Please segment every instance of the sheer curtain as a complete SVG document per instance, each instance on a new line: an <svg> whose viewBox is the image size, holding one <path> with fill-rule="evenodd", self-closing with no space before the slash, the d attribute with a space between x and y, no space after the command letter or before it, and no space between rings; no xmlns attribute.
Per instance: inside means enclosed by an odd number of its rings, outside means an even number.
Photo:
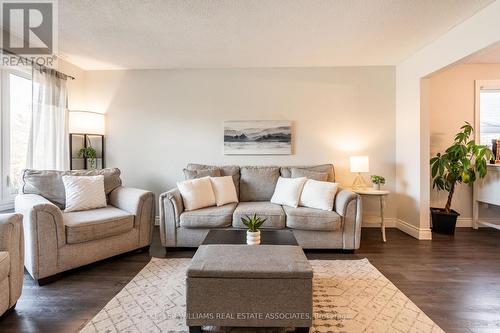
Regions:
<svg viewBox="0 0 500 333"><path fill-rule="evenodd" d="M69 146L68 123L66 76L52 69L46 68L40 68L33 66L32 85L33 89L32 100L32 121L28 151L27 162L28 168L38 169L65 170L69 170Z"/></svg>

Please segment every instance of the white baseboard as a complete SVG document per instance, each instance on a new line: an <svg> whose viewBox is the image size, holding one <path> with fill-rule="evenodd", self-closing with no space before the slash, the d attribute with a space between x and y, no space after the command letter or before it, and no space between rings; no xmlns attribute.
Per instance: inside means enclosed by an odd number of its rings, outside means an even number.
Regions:
<svg viewBox="0 0 500 333"><path fill-rule="evenodd" d="M432 234L431 229L423 228L419 228L409 223L399 219L397 219L396 223L396 227L400 230L417 239L422 240L432 240Z"/></svg>
<svg viewBox="0 0 500 333"><path fill-rule="evenodd" d="M408 223L402 220L395 218L385 218L385 223L387 228L396 228L419 240L432 240L432 234L430 229L422 229ZM375 216L363 216L363 222L362 227L371 227L380 228L380 218ZM459 226L467 226L466 224L469 223L468 226L472 225L472 219L468 219L471 221L466 221L467 219L462 219ZM159 216L155 216L155 226L159 226Z"/></svg>
<svg viewBox="0 0 500 333"><path fill-rule="evenodd" d="M457 227L471 228L473 227L473 223L472 218L463 218L459 217L457 220L456 228ZM500 225L500 219L496 218L481 218L480 220L487 223L496 224ZM484 227L486 226L479 225L479 227Z"/></svg>
<svg viewBox="0 0 500 333"><path fill-rule="evenodd" d="M380 217L372 216L364 216L363 219L362 227L367 228L365 227L372 228L380 228ZM396 227L397 223L396 224L397 220L396 218L386 218L384 219L386 228L392 228Z"/></svg>
<svg viewBox="0 0 500 333"><path fill-rule="evenodd" d="M419 228L400 219L396 219L396 228L419 240L432 240L432 233L431 229ZM457 227L462 228L472 228L472 218L460 218L460 216L457 220ZM489 223L496 224L500 225L500 220L493 218L487 218L485 219L481 219L481 221ZM479 227L485 227L480 225L479 225Z"/></svg>
<svg viewBox="0 0 500 333"><path fill-rule="evenodd" d="M460 218L460 216L457 220L456 228L457 227L472 227L472 218Z"/></svg>
<svg viewBox="0 0 500 333"><path fill-rule="evenodd" d="M404 221L397 218L386 218L385 221L386 227L391 228L391 227L396 228L413 237L420 240L432 240L432 234L430 229L425 229L419 228L409 223ZM363 216L363 222L362 227L375 227L380 228L380 218L375 216Z"/></svg>

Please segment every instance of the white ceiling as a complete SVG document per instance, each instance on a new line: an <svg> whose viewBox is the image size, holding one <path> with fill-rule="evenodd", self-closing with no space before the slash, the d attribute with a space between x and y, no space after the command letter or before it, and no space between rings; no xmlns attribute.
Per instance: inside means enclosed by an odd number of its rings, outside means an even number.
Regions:
<svg viewBox="0 0 500 333"><path fill-rule="evenodd" d="M500 64L500 42L494 44L475 53L461 60L460 63L475 64Z"/></svg>
<svg viewBox="0 0 500 333"><path fill-rule="evenodd" d="M65 0L59 2L59 50L62 58L87 70L108 69L180 68L287 67L395 65L428 43L488 5L492 0L148 0Z"/></svg>

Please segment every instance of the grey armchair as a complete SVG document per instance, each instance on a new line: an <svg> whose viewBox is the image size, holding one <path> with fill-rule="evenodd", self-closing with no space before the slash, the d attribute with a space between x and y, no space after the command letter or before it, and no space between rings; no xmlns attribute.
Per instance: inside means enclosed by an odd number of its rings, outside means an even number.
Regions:
<svg viewBox="0 0 500 333"><path fill-rule="evenodd" d="M155 201L153 192L121 186L120 172L117 168L91 171L71 171L67 172L51 171L25 170L23 174L22 194L17 196L15 202L15 211L24 214L26 255L25 267L33 278L40 284L50 282L58 273L91 263L119 254L150 246L154 217ZM98 209L65 213L63 209L64 201L64 188L61 178L63 174L86 175L104 174L105 180L105 190L108 197L108 207Z"/></svg>
<svg viewBox="0 0 500 333"><path fill-rule="evenodd" d="M22 291L24 271L24 267L23 263L24 257L22 214L0 214L0 315L4 314L7 310L14 308L20 296Z"/></svg>

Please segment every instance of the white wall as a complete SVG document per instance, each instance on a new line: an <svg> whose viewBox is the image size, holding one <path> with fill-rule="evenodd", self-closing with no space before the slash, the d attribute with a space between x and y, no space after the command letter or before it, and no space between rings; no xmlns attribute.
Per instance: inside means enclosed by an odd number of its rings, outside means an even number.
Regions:
<svg viewBox="0 0 500 333"><path fill-rule="evenodd" d="M465 121L474 125L475 91L475 80L500 80L500 64L462 64L453 66L437 73L428 79L430 83L430 88L428 92L430 105L430 152L431 156L444 151L452 142L456 133ZM461 215L458 225L465 226L470 226L470 220L472 216L472 188L467 185L460 185L455 193L452 205ZM431 206L444 207L448 193L441 191L431 190L430 202ZM481 216L500 217L500 208L491 206L489 209L481 210Z"/></svg>
<svg viewBox="0 0 500 333"><path fill-rule="evenodd" d="M85 73L85 91L86 109L106 113L107 131L107 165L121 168L125 185L150 189L158 194L175 186L176 181L182 179L182 170L188 162L218 164L300 164L335 163L337 180L349 186L354 176L348 170L349 156L357 154L370 155L371 173L386 175L389 190L395 190L395 75L393 67L344 67L340 68L191 70L90 71ZM287 156L223 156L223 120L273 119L294 121L294 154ZM395 201L388 199L387 217L396 217ZM375 203L367 202L367 210L376 209Z"/></svg>
<svg viewBox="0 0 500 333"><path fill-rule="evenodd" d="M420 89L427 89L425 81L421 88L422 78L500 40L500 0L497 0L461 24L457 26L400 64L396 68L396 136L397 194L398 218L406 223L407 231L420 239L430 239L431 235L429 227L429 205L430 201L429 170L428 158L430 153L429 146L430 133L429 128L429 108L425 107L426 101L421 101Z"/></svg>
<svg viewBox="0 0 500 333"><path fill-rule="evenodd" d="M85 71L77 66L60 59L58 63L57 69L63 73L74 77L74 80L70 79L67 80L68 94L68 110L84 110L86 105L85 94Z"/></svg>

